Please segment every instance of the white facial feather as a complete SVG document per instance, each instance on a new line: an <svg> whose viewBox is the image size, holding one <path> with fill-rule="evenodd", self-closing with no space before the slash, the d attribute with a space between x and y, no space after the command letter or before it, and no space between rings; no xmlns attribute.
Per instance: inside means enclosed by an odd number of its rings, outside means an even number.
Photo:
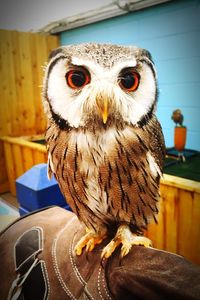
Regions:
<svg viewBox="0 0 200 300"><path fill-rule="evenodd" d="M155 101L156 83L151 69L145 62L140 69L140 83L138 89L132 93L128 93L121 89L118 83L118 77L120 72L123 68L136 66L136 59L129 60L117 63L116 62L112 69L104 68L96 63L78 58L74 57L72 59L73 64L84 66L88 69L91 75L91 82L79 91L75 91L69 87L67 85L65 76L68 70L67 65L67 60L60 60L53 68L49 76L48 89L48 97L55 113L59 114L64 119L73 127L78 127L84 125L85 118L92 110L95 111L97 97L103 98L106 97L112 104L116 111L120 112L124 120L130 124L134 125L144 116Z"/></svg>
<svg viewBox="0 0 200 300"><path fill-rule="evenodd" d="M152 71L148 65L144 64L140 74L141 77L139 86L137 90L134 93L133 97L129 98L129 114L130 120L132 124L135 124L147 113L149 109L155 101L156 85L154 77Z"/></svg>
<svg viewBox="0 0 200 300"><path fill-rule="evenodd" d="M130 60L120 61L116 64L114 65L112 69L106 69L94 62L88 60L82 59L76 57L72 57L72 64L78 66L85 66L91 72L89 73L93 73L96 78L97 79L108 78L106 79L110 80L116 77L116 74L119 74L120 71L125 68L130 67L135 67L137 63L135 58L133 57L134 58ZM95 69L95 73L94 71Z"/></svg>

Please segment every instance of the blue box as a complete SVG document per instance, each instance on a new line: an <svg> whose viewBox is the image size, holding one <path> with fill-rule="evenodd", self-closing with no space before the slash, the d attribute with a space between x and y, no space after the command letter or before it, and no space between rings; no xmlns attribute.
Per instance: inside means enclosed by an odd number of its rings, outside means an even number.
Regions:
<svg viewBox="0 0 200 300"><path fill-rule="evenodd" d="M28 210L20 206L18 210L19 210L20 217L21 216L23 216L31 212L28 211Z"/></svg>
<svg viewBox="0 0 200 300"><path fill-rule="evenodd" d="M21 176L16 180L16 186L17 198L21 208L22 213L26 213L35 210L49 206L54 205L64 207L68 204L65 199L60 190L58 183L54 177L50 180L48 179L47 174L47 164L42 164L36 165L30 169Z"/></svg>
<svg viewBox="0 0 200 300"><path fill-rule="evenodd" d="M67 204L67 205L61 207L69 211L72 211L71 207Z"/></svg>

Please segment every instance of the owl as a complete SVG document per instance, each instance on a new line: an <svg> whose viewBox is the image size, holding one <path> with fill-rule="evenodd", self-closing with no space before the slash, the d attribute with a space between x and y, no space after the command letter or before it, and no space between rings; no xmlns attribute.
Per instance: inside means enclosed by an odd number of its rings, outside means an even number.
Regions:
<svg viewBox="0 0 200 300"><path fill-rule="evenodd" d="M171 118L175 123L177 127L177 125L178 123L181 127L183 124L184 117L180 109L177 109L173 111Z"/></svg>
<svg viewBox="0 0 200 300"><path fill-rule="evenodd" d="M121 244L121 257L127 255L133 245L151 246L151 241L142 234L151 220L155 220L158 212L159 192L159 183L162 173L162 169L165 150L162 129L155 115L158 93L155 67L150 54L147 50L132 46L126 46L107 44L86 43L86 44L63 46L53 51L45 72L43 88L43 102L48 121L48 126L46 132L46 140L48 155L48 173L50 177L54 173L61 190L70 206L79 219L86 227L86 232L75 246L75 254L80 256L85 246L86 251L91 251L107 237L110 242L103 248L102 258L109 258L117 247Z"/></svg>

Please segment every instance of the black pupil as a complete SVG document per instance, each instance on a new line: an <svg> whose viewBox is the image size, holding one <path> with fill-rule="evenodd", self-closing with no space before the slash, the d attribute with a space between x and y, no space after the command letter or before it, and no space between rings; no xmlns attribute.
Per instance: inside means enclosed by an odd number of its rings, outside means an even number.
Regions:
<svg viewBox="0 0 200 300"><path fill-rule="evenodd" d="M135 82L135 78L133 73L129 72L128 72L124 74L121 80L121 84L122 84L124 88L128 89L132 88Z"/></svg>
<svg viewBox="0 0 200 300"><path fill-rule="evenodd" d="M80 87L84 85L86 80L86 75L81 71L78 71L74 72L71 76L71 80L75 86Z"/></svg>

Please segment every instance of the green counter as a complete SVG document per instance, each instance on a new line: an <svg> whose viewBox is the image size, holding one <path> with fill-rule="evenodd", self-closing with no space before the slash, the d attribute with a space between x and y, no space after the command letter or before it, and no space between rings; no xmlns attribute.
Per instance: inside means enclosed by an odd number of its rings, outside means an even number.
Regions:
<svg viewBox="0 0 200 300"><path fill-rule="evenodd" d="M174 156L172 155L177 153L176 152L173 148L169 148L171 149L167 149L167 155L165 161L164 173L184 178L196 181L200 181L200 152L195 151L191 150L185 150L183 154L184 154L185 158L185 162L180 161L182 160L177 160L177 156L172 157Z"/></svg>

